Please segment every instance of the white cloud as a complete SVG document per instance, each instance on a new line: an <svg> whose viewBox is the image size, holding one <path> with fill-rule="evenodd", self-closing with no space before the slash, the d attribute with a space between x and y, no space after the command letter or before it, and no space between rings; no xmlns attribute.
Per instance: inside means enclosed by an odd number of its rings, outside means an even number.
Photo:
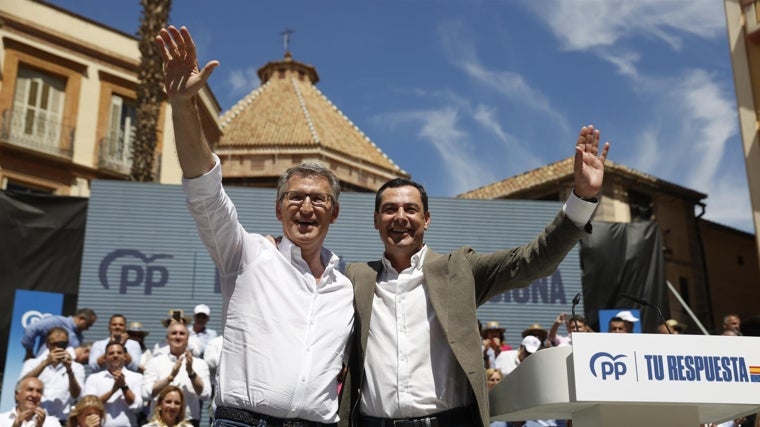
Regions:
<svg viewBox="0 0 760 427"><path fill-rule="evenodd" d="M690 144L694 147L690 152L693 161L688 183L695 188L710 188L711 184L715 182L717 172L729 139L737 133L738 127L735 108L735 104L729 100L725 89L720 88L717 84L705 71L695 70L687 74L680 84L675 87L671 101L682 100L686 109L686 113L683 117L693 139Z"/></svg>
<svg viewBox="0 0 760 427"><path fill-rule="evenodd" d="M470 135L459 127L460 113L458 108L451 106L446 106L439 109L407 111L386 114L376 117L375 121L391 127L410 124L419 127L418 138L430 144L438 154L442 161L443 177L449 181L441 187L447 187L447 192L451 194L458 194L472 189L494 180L492 175L477 157L470 143Z"/></svg>
<svg viewBox="0 0 760 427"><path fill-rule="evenodd" d="M532 87L523 76L516 72L505 70L489 70L481 64L476 54L476 49L472 42L463 35L459 23L450 23L439 26L439 33L445 50L450 62L479 84L489 88L502 95L511 102L517 104L522 108L526 108L546 114L549 118L549 122L557 124L566 134L570 128L564 115L553 108L549 98L539 90Z"/></svg>
<svg viewBox="0 0 760 427"><path fill-rule="evenodd" d="M544 21L566 50L587 50L594 47L615 45L620 39L633 36L659 39L676 51L682 48L684 33L703 38L712 38L725 36L725 21L722 1L644 0L605 0L569 1L556 0L552 1L525 1L525 5Z"/></svg>
<svg viewBox="0 0 760 427"><path fill-rule="evenodd" d="M473 112L473 118L479 125L497 137L502 143L509 154L508 159L519 164L513 164L514 168L504 167L504 169L519 171L542 165L544 162L538 157L526 149L525 145L521 144L519 139L505 131L496 117L494 109L483 105L478 105Z"/></svg>
<svg viewBox="0 0 760 427"><path fill-rule="evenodd" d="M257 70L253 66L245 69L235 69L229 72L226 83L230 88L230 96L237 96L246 94L256 88L259 84L260 80L257 74Z"/></svg>
<svg viewBox="0 0 760 427"><path fill-rule="evenodd" d="M633 38L654 39L665 43L673 50L682 50L685 35L706 39L712 39L725 36L725 18L722 1L644 0L609 0L567 1L555 0L553 1L532 1L523 3L544 22L560 43L560 49L571 51L589 51L614 65L621 74L634 77L638 75L635 65L642 55L625 44Z"/></svg>
<svg viewBox="0 0 760 427"><path fill-rule="evenodd" d="M752 209L749 197L749 192L746 180L746 176L743 171L734 171L730 175L717 177L717 181L712 186L712 190L705 202L707 206L704 217L709 220L721 224L727 224L735 228L751 233L755 232L752 220Z"/></svg>

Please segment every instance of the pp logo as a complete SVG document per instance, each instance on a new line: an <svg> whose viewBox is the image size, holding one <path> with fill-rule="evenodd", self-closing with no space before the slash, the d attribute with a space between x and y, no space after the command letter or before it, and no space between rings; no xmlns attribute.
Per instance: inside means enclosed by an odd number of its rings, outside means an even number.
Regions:
<svg viewBox="0 0 760 427"><path fill-rule="evenodd" d="M597 373L597 365L598 365L602 381L605 380L609 377L613 375L615 380L619 380L621 376L625 375L627 371L627 365L622 361L617 360L626 357L625 353L614 356L605 352L600 352L593 355L590 360L589 365L590 370L594 377L600 377Z"/></svg>
<svg viewBox="0 0 760 427"><path fill-rule="evenodd" d="M109 289L109 273L113 264L119 263L120 267L119 274L119 294L126 294L129 287L137 287L144 284L144 295L151 295L152 289L165 286L169 279L169 273L167 267L160 265L152 265L150 264L159 259L173 258L173 255L165 254L160 254L149 256L137 250L123 249L117 249L105 256L102 260L99 267L99 276L101 284L105 289Z"/></svg>
<svg viewBox="0 0 760 427"><path fill-rule="evenodd" d="M22 327L25 328L30 325L44 318L51 316L51 313L42 313L36 310L29 310L23 314L21 319Z"/></svg>

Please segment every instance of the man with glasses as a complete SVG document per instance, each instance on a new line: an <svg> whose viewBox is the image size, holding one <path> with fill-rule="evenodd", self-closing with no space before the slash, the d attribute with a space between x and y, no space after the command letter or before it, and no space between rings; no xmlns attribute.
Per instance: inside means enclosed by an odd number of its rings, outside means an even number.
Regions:
<svg viewBox="0 0 760 427"><path fill-rule="evenodd" d="M85 371L83 366L73 360L75 358L74 349L69 346L68 332L63 327L54 327L48 331L45 343L48 351L37 358L25 361L21 370L20 379L31 377L39 378L45 385L40 407L47 411L48 415L58 419L65 425L71 407L79 397L85 380Z"/></svg>
<svg viewBox="0 0 760 427"><path fill-rule="evenodd" d="M213 61L199 70L194 43L187 29L170 27L162 30L156 41L165 63L165 88L171 105L177 151L183 174L183 186L190 212L196 222L200 236L219 271L223 299L223 342L218 375L218 392L216 396L215 425L288 425L311 426L332 425L338 422L338 391L336 379L340 371L353 323L353 291L351 283L338 269L339 258L322 246L329 227L338 218L340 185L334 174L318 163L309 162L290 168L279 177L274 215L282 224L283 238L276 246L261 235L247 232L239 222L235 207L223 189L220 161L203 139L195 98L219 62Z"/></svg>

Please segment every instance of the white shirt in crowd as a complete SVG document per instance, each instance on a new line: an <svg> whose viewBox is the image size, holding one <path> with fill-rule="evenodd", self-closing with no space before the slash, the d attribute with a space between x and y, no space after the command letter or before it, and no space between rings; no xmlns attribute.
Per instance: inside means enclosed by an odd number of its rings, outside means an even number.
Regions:
<svg viewBox="0 0 760 427"><path fill-rule="evenodd" d="M197 338L200 344L201 354L204 355L209 342L214 338L217 337L217 333L214 329L206 328L202 333L196 333L194 330L192 325L189 325L188 328L190 337Z"/></svg>
<svg viewBox="0 0 760 427"><path fill-rule="evenodd" d="M200 235L219 270L223 301L223 342L216 404L241 408L280 418L297 418L326 423L337 423L338 394L336 378L341 369L353 322L353 289L349 280L338 270L339 258L323 247L321 255L325 270L318 284L303 259L299 248L285 237L277 248L262 236L246 232L237 219L237 213L232 202L221 187L221 167L217 156L216 165L209 173L194 179L182 179L189 209L196 222Z"/></svg>
<svg viewBox="0 0 760 427"><path fill-rule="evenodd" d="M496 358L495 361L495 368L500 370L503 376L505 376L512 372L520 363L518 355L519 349L517 350L502 351Z"/></svg>
<svg viewBox="0 0 760 427"><path fill-rule="evenodd" d="M0 427L12 427L18 415L15 406L12 410L5 412L0 413ZM56 418L49 415L45 417L45 419L41 427L61 427L60 421ZM33 417L31 420L25 421L22 423L20 427L37 427L36 418Z"/></svg>
<svg viewBox="0 0 760 427"><path fill-rule="evenodd" d="M182 389L185 399L187 420L200 420L200 401L210 399L211 389L208 365L201 359L193 356L192 365L192 371L196 373L203 382L203 388L200 395L196 394L191 381L187 374L186 361L183 360L182 365L174 379L169 383ZM155 400L152 395L153 386L156 382L169 376L178 357L166 351L159 351L153 355L147 365L143 376L142 397L144 402L151 402L150 413L154 413ZM180 357L184 359L184 354Z"/></svg>
<svg viewBox="0 0 760 427"><path fill-rule="evenodd" d="M143 403L142 395L143 375L123 368L122 372L124 376L126 384L135 396L135 398L132 404L127 404L123 390L117 390L104 404L106 412L105 419L102 424L103 427L129 427L137 425L137 421L136 414L141 410ZM86 380L83 395L93 394L99 397L111 390L115 381L113 376L107 369L90 375Z"/></svg>
<svg viewBox="0 0 760 427"><path fill-rule="evenodd" d="M105 354L107 345L110 341L110 337L105 339L94 342L91 349L88 364L93 372L99 372L103 370L105 366L101 367L97 362L99 357ZM132 357L132 361L125 366L130 370L137 372L142 354L142 350L138 342L130 339L128 339L123 343L128 354Z"/></svg>
<svg viewBox="0 0 760 427"><path fill-rule="evenodd" d="M46 410L50 417L56 418L62 420L67 419L71 408L76 401L71 395L69 389L69 379L64 362L57 365L49 365L43 369L41 373L38 377L44 384L44 391L40 406ZM47 357L47 352L36 358L26 360L23 364L19 378L21 378L44 362ZM72 361L71 366L74 376L79 384L80 388L84 388L85 378L85 371L83 365ZM73 348L66 349L74 360L74 355Z"/></svg>

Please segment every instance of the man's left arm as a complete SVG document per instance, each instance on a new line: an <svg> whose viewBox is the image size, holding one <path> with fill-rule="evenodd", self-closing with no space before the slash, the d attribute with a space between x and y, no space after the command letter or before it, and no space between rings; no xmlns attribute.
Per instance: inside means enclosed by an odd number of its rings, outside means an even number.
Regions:
<svg viewBox="0 0 760 427"><path fill-rule="evenodd" d="M599 149L600 132L590 125L581 129L575 146L574 169L574 190L557 216L531 243L520 247L490 254L476 254L470 249L465 249L465 254L472 267L475 280L478 305L485 303L492 297L513 288L529 286L535 279L551 274L583 235L586 227L598 204L596 197L602 189L604 170L604 164L610 145L606 143Z"/></svg>
<svg viewBox="0 0 760 427"><path fill-rule="evenodd" d="M132 392L134 397L132 402L127 402L129 403L129 407L132 411L137 412L143 407L142 391L143 375L135 372L129 372L134 375L125 374L126 385Z"/></svg>

